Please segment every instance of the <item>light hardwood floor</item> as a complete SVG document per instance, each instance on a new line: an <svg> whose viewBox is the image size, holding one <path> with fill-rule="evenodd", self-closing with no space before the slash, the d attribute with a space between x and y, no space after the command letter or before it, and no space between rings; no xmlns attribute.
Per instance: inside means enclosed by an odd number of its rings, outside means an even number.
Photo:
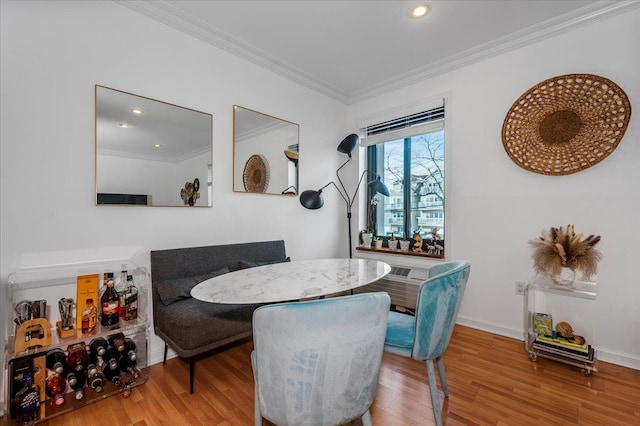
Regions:
<svg viewBox="0 0 640 426"><path fill-rule="evenodd" d="M444 401L443 420L447 425L640 425L640 371L602 362L598 364L599 371L587 377L582 376L579 369L544 359L530 361L521 341L515 340L456 325L452 340L444 358L451 397ZM198 361L196 367L195 394L188 394L188 363L176 357L165 365L157 364L150 367L150 378L147 383L134 389L130 398L112 397L73 412L41 423L48 426L95 425L253 425L253 378L249 359L252 343L246 342ZM424 363L388 354L384 354L377 395L371 410L373 423L378 426L434 425ZM444 395L439 391L440 402Z"/></svg>

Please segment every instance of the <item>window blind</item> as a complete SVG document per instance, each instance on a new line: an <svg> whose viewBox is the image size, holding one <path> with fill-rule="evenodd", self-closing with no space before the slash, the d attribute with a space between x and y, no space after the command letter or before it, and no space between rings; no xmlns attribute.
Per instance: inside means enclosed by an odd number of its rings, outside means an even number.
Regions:
<svg viewBox="0 0 640 426"><path fill-rule="evenodd" d="M365 136L361 139L361 146L367 146L372 145L388 141L410 137L419 134L434 132L444 129L444 119L445 113L444 106L439 107L397 118L380 123L371 125L361 129L361 133Z"/></svg>

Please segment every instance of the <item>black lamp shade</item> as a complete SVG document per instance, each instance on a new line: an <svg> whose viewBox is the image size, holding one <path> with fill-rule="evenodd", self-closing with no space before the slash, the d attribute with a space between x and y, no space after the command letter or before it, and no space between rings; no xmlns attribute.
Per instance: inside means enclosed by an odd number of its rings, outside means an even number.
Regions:
<svg viewBox="0 0 640 426"><path fill-rule="evenodd" d="M359 136L356 134L350 134L342 140L337 149L339 152L347 154L350 158L352 152L355 148L359 140Z"/></svg>
<svg viewBox="0 0 640 426"><path fill-rule="evenodd" d="M324 201L320 191L310 190L304 190L299 197L301 205L308 209L318 209L322 207L324 203Z"/></svg>
<svg viewBox="0 0 640 426"><path fill-rule="evenodd" d="M388 189L386 185L381 181L379 175L376 179L368 183L369 187L376 193L379 193L385 196L389 196L390 194Z"/></svg>

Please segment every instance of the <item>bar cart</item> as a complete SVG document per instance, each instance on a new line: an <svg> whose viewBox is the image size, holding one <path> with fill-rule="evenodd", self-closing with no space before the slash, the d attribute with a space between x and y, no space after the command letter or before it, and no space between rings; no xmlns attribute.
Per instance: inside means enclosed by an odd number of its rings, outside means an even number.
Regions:
<svg viewBox="0 0 640 426"><path fill-rule="evenodd" d="M128 397L133 388L146 382L148 378L147 352L148 326L147 306L149 274L146 268L138 266L128 259L54 268L33 268L16 272L9 276L5 294L2 300L2 310L6 315L5 366L5 401L3 421L4 425L32 424L52 418L118 394ZM135 316L121 317L113 325L105 326L98 321L94 329L85 333L76 321L81 313L77 293L81 280L92 278L96 289L102 286L107 271L123 274L137 285L136 303L127 306L136 306ZM91 340L102 341L108 353L113 342L114 351L110 355L117 363L107 369L107 355L94 356L95 361L91 360L92 351L89 344ZM49 379L55 376L65 377L66 381L58 379L60 387L56 395L50 395ZM50 354L63 357L58 371L49 365ZM81 361L72 366L72 352L79 357L88 356L90 360L80 368ZM93 364L98 378L90 376L88 366ZM25 388L29 388L33 396L21 398ZM67 323L63 315L67 310L74 321ZM28 411L28 421L19 419L24 411ZM74 383L70 379L70 372L74 373ZM91 302L99 302L98 297Z"/></svg>
<svg viewBox="0 0 640 426"><path fill-rule="evenodd" d="M553 281L550 277L537 276L524 287L524 337L525 347L531 361L536 361L537 357L542 357L577 367L581 369L581 373L585 376L597 371L597 352L593 345L593 319L590 315L591 303L597 297L597 286L596 282L574 281L566 285L561 285ZM569 326L569 331L576 330L576 335L568 340L557 334L554 325Z"/></svg>

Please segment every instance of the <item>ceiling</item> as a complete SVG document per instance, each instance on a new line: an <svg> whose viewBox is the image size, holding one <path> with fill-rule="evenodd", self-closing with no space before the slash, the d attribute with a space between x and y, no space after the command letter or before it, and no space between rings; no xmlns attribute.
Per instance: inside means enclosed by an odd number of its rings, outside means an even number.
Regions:
<svg viewBox="0 0 640 426"><path fill-rule="evenodd" d="M145 0L139 1L113 0L120 4L327 95L346 104L353 103L527 44L640 5L637 1L549 0L500 0L492 1L470 0L383 1L279 0ZM420 19L410 18L411 9L420 2L429 5L432 12Z"/></svg>

